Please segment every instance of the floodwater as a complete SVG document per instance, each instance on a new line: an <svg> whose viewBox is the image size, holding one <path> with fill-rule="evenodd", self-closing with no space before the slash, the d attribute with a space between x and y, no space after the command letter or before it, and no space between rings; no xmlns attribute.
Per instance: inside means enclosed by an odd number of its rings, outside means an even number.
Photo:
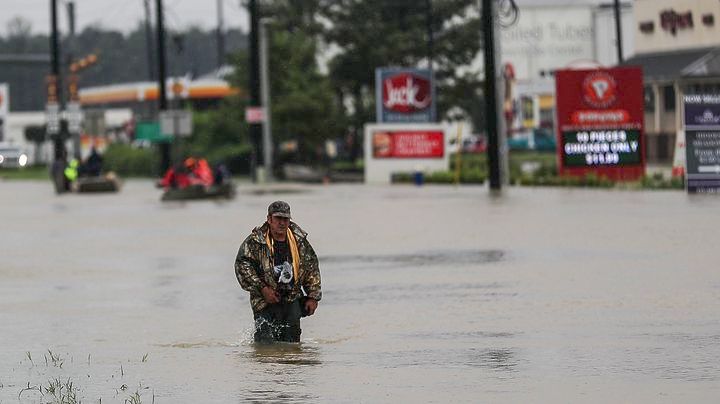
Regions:
<svg viewBox="0 0 720 404"><path fill-rule="evenodd" d="M160 203L158 190L148 181L131 181L116 195L54 195L49 182L0 182L0 403L53 401L47 388L56 383L56 395L71 390L83 402L204 403L289 402L716 402L720 395L720 277L719 264L720 197L692 198L679 191L642 192L574 189L511 188L501 197L491 197L485 187L406 186L374 187L360 185L239 187L239 196L231 202ZM296 221L306 229L321 261L324 297L315 316L303 320L302 343L256 346L251 342L253 324L247 295L234 280L233 264L237 248L249 231L264 220L267 205L277 198L289 201Z"/></svg>

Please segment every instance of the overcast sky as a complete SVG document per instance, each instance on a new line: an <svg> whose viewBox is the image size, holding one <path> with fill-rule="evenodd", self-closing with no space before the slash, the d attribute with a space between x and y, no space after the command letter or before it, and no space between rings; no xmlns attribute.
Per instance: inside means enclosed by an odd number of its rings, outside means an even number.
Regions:
<svg viewBox="0 0 720 404"><path fill-rule="evenodd" d="M99 24L106 28L116 29L127 33L137 26L138 22L144 18L144 0L74 0L76 7L76 28L78 32L88 25ZM187 28L192 25L198 25L206 29L215 28L217 23L217 0L163 0L164 8L166 12L166 26L174 30ZM0 35L5 36L7 32L7 22L15 16L20 16L31 22L33 33L48 33L50 24L49 9L50 0L0 0L2 7L0 11ZM243 0L222 0L225 27L241 28L246 31L249 24L246 10L240 5ZM516 0L520 7L527 5L560 4L585 4L612 3L612 0ZM70 0L58 0L58 22L61 30L67 33L67 22L66 3ZM156 0L150 0L153 24L155 19L154 8Z"/></svg>
<svg viewBox="0 0 720 404"><path fill-rule="evenodd" d="M120 30L126 33L135 28L140 20L144 19L144 0L74 0L76 11L76 32L89 25L99 24L103 27ZM193 25L198 25L206 29L217 27L217 0L163 0L163 6L166 13L165 25L171 29L183 29ZM2 7L0 14L0 35L5 36L7 32L7 22L16 16L20 16L31 22L33 33L48 33L50 24L50 0L0 0ZM245 31L248 24L248 16L245 9L241 7L241 0L222 0L225 28L241 28ZM58 23L62 31L67 32L66 0L58 0ZM156 0L150 0L153 24L155 20L154 7Z"/></svg>

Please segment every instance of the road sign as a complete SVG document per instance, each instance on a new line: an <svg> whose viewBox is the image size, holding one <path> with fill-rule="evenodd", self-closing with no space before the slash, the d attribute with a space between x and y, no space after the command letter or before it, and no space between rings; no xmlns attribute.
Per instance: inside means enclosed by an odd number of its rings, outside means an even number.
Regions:
<svg viewBox="0 0 720 404"><path fill-rule="evenodd" d="M247 122L252 124L265 122L265 111L264 107L247 107L245 110L245 118Z"/></svg>
<svg viewBox="0 0 720 404"><path fill-rule="evenodd" d="M106 129L105 113L104 110L92 109L84 111L83 116L84 132L89 135L98 136L105 135Z"/></svg>
<svg viewBox="0 0 720 404"><path fill-rule="evenodd" d="M67 105L65 113L68 123L68 129L70 133L76 134L81 132L83 119L83 114L79 102L71 102Z"/></svg>
<svg viewBox="0 0 720 404"><path fill-rule="evenodd" d="M178 136L183 137L192 135L192 112L188 110L170 110L166 111L163 111L159 113L161 134L169 136Z"/></svg>
<svg viewBox="0 0 720 404"><path fill-rule="evenodd" d="M687 191L691 193L720 193L720 95L714 94L707 94L703 95L685 95L684 100L685 146L686 159Z"/></svg>
<svg viewBox="0 0 720 404"><path fill-rule="evenodd" d="M9 108L9 88L7 84L3 83L0 86L0 117L3 117L7 115Z"/></svg>
<svg viewBox="0 0 720 404"><path fill-rule="evenodd" d="M46 104L46 117L47 129L46 131L48 135L56 135L60 133L60 116L59 105L56 103L50 102Z"/></svg>

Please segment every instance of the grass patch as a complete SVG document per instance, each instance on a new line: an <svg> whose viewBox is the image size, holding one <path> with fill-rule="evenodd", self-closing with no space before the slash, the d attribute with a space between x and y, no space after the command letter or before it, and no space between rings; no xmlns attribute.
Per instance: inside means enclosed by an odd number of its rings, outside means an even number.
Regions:
<svg viewBox="0 0 720 404"><path fill-rule="evenodd" d="M90 402L87 397L83 397L83 388L69 377L62 375L69 370L65 368L74 366L73 355L62 356L49 348L44 355L45 367L38 367L30 351L25 351L25 356L30 367L36 375L43 378L47 382L31 381L20 385L20 389L17 394L18 401L24 402L28 400L35 402L59 404L76 404L82 402ZM126 384L122 384L119 388L114 388L115 394L115 402L121 402L133 404L141 404L141 393L148 393L147 399L155 402L155 394L153 389L151 398L149 394L151 389L140 382L137 388L133 394ZM124 379L128 374L120 362L119 375L116 373L110 376L117 381L118 377ZM127 361L128 363L141 364L148 362L149 352L143 355L140 361ZM0 389L14 386L0 384ZM87 363L90 364L91 357L88 353ZM99 402L103 403L103 399L99 396ZM91 379L90 372L86 376ZM97 398L91 402L98 402ZM49 372L53 375L45 375ZM65 358L69 357L69 361Z"/></svg>
<svg viewBox="0 0 720 404"><path fill-rule="evenodd" d="M50 175L47 166L43 165L37 165L21 168L4 168L0 169L0 179L5 180L50 180Z"/></svg>
<svg viewBox="0 0 720 404"><path fill-rule="evenodd" d="M63 404L76 404L80 402L78 399L77 394L79 392L79 388L75 387L73 383L69 378L65 381L60 380L58 377L49 381L47 386L40 386L40 392L44 395L46 395L52 398L52 403Z"/></svg>
<svg viewBox="0 0 720 404"><path fill-rule="evenodd" d="M511 151L509 155L508 167L509 171L509 181L510 185L531 186L577 187L588 187L639 190L680 190L684 189L684 178L673 178L667 179L660 173L648 175L637 181L627 182L615 182L606 178L592 173L582 177L562 177L558 176L557 157L555 153L528 151ZM459 183L464 184L482 184L488 179L488 162L486 153L478 154L461 154L460 159L461 169ZM428 173L424 175L424 183L447 184L455 183L456 168L458 160L456 155L450 155L450 170ZM414 183L414 177L413 172L394 173L391 180L395 183Z"/></svg>

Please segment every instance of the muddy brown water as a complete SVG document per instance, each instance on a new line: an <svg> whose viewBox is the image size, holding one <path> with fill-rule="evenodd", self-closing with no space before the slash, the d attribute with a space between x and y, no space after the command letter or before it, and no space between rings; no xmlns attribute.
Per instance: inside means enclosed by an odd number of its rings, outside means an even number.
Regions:
<svg viewBox="0 0 720 404"><path fill-rule="evenodd" d="M160 203L159 192L148 181L131 181L116 195L54 195L49 183L4 181L0 185L0 403L47 402L53 397L44 388L54 381L69 382L82 402L122 402L137 392L143 403L219 402L714 402L720 395L720 281L718 240L720 198L691 198L681 192L630 192L601 190L514 188L501 197L490 197L485 187L372 187L360 185L240 187L238 198L229 202ZM238 286L231 267L240 242L264 217L267 205L274 199L286 199L320 255L324 297L316 315L303 321L302 344L253 345L252 319L246 293Z"/></svg>

